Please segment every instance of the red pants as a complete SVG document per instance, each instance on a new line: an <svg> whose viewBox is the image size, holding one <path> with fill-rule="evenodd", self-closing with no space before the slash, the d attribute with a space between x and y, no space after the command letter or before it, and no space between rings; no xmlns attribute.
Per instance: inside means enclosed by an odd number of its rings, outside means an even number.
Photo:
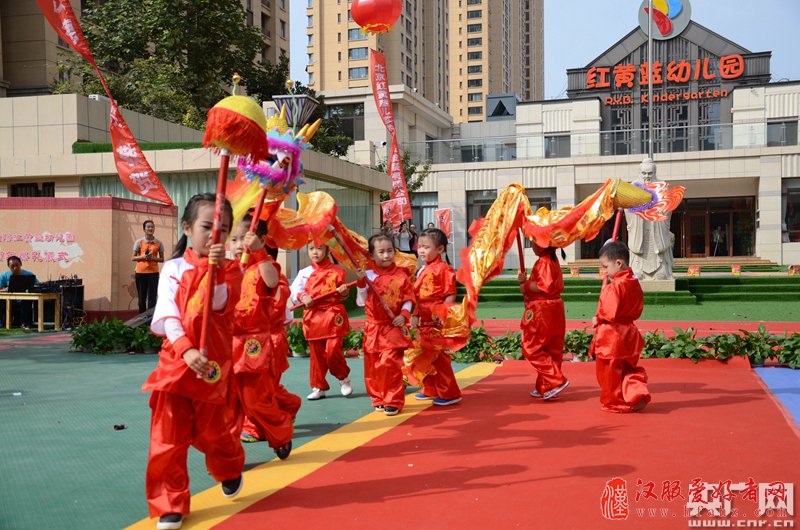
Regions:
<svg viewBox="0 0 800 530"><path fill-rule="evenodd" d="M448 400L461 397L461 392L452 368L451 359L449 354L443 350L435 357L432 365L436 373L425 377L423 381L422 392L428 396L437 397Z"/></svg>
<svg viewBox="0 0 800 530"><path fill-rule="evenodd" d="M388 349L377 351L370 351L364 349L364 375L366 389L372 400L373 407L380 405L397 407L401 411L405 401L402 369L404 349Z"/></svg>
<svg viewBox="0 0 800 530"><path fill-rule="evenodd" d="M170 513L188 514L190 510L189 478L187 468L187 455L190 444L206 455L206 468L217 482L236 479L243 471L245 456L240 441L231 434L226 418L226 406L204 402L162 391L153 391L150 400L150 406L152 411L150 445L146 477L146 495L151 518Z"/></svg>
<svg viewBox="0 0 800 530"><path fill-rule="evenodd" d="M546 335L529 330L522 326L522 352L524 357L533 367L537 373L535 388L542 395L547 391L562 385L567 381L562 372L564 341L564 335Z"/></svg>
<svg viewBox="0 0 800 530"><path fill-rule="evenodd" d="M333 338L310 340L308 341L310 353L310 383L311 387L326 391L331 389L326 380L328 370L338 380L342 380L348 377L350 369L346 362L342 347L343 337L333 337Z"/></svg>
<svg viewBox="0 0 800 530"><path fill-rule="evenodd" d="M271 375L266 371L261 372L242 372L234 375L234 379L237 390L239 405L236 412L236 426L242 426L245 414L248 421L254 428L251 433L262 439L266 439L270 447L274 449L282 446L291 441L294 429L293 422L297 409L290 411L281 408L277 395L276 386ZM300 398L293 395L299 408Z"/></svg>
<svg viewBox="0 0 800 530"><path fill-rule="evenodd" d="M621 358L605 358L597 357L596 362L596 373L598 382L601 389L601 410L609 412L631 412L631 408L642 400L649 404L651 397L647 388L647 374L643 368L637 366L639 354L633 356Z"/></svg>

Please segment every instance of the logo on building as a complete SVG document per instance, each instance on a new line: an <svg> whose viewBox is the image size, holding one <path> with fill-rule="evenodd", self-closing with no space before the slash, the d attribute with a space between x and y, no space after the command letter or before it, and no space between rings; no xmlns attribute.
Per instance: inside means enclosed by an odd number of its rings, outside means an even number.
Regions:
<svg viewBox="0 0 800 530"><path fill-rule="evenodd" d="M691 8L689 0L652 0L653 14L653 38L657 40L666 40L677 36L685 30L689 23L691 18ZM639 26L646 35L648 33L649 17L649 0L643 0L638 13Z"/></svg>

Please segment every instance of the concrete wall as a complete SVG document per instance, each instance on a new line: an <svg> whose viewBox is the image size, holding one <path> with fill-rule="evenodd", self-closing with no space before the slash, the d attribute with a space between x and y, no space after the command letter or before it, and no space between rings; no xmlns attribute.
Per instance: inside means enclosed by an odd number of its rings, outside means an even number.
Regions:
<svg viewBox="0 0 800 530"><path fill-rule="evenodd" d="M109 125L110 104L74 94L65 95L0 98L0 158L71 154L73 143L82 141L91 142L110 142ZM202 140L203 132L138 113L121 109L123 117L138 142L198 142Z"/></svg>

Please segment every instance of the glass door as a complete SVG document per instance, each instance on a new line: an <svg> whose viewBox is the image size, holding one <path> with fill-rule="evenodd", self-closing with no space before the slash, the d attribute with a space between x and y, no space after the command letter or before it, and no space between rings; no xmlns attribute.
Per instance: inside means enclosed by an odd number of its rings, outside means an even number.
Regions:
<svg viewBox="0 0 800 530"><path fill-rule="evenodd" d="M687 213L688 221L686 225L688 232L686 239L687 243L687 251L686 253L688 257L704 257L708 256L708 242L707 215L704 213Z"/></svg>

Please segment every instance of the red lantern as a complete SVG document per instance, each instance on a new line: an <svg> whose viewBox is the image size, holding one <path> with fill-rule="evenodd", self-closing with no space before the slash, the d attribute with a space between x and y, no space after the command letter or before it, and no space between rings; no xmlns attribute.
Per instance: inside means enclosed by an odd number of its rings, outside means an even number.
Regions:
<svg viewBox="0 0 800 530"><path fill-rule="evenodd" d="M402 11L402 0L355 0L350 9L353 20L365 31L369 33L384 33L390 31L392 27L398 20Z"/></svg>

